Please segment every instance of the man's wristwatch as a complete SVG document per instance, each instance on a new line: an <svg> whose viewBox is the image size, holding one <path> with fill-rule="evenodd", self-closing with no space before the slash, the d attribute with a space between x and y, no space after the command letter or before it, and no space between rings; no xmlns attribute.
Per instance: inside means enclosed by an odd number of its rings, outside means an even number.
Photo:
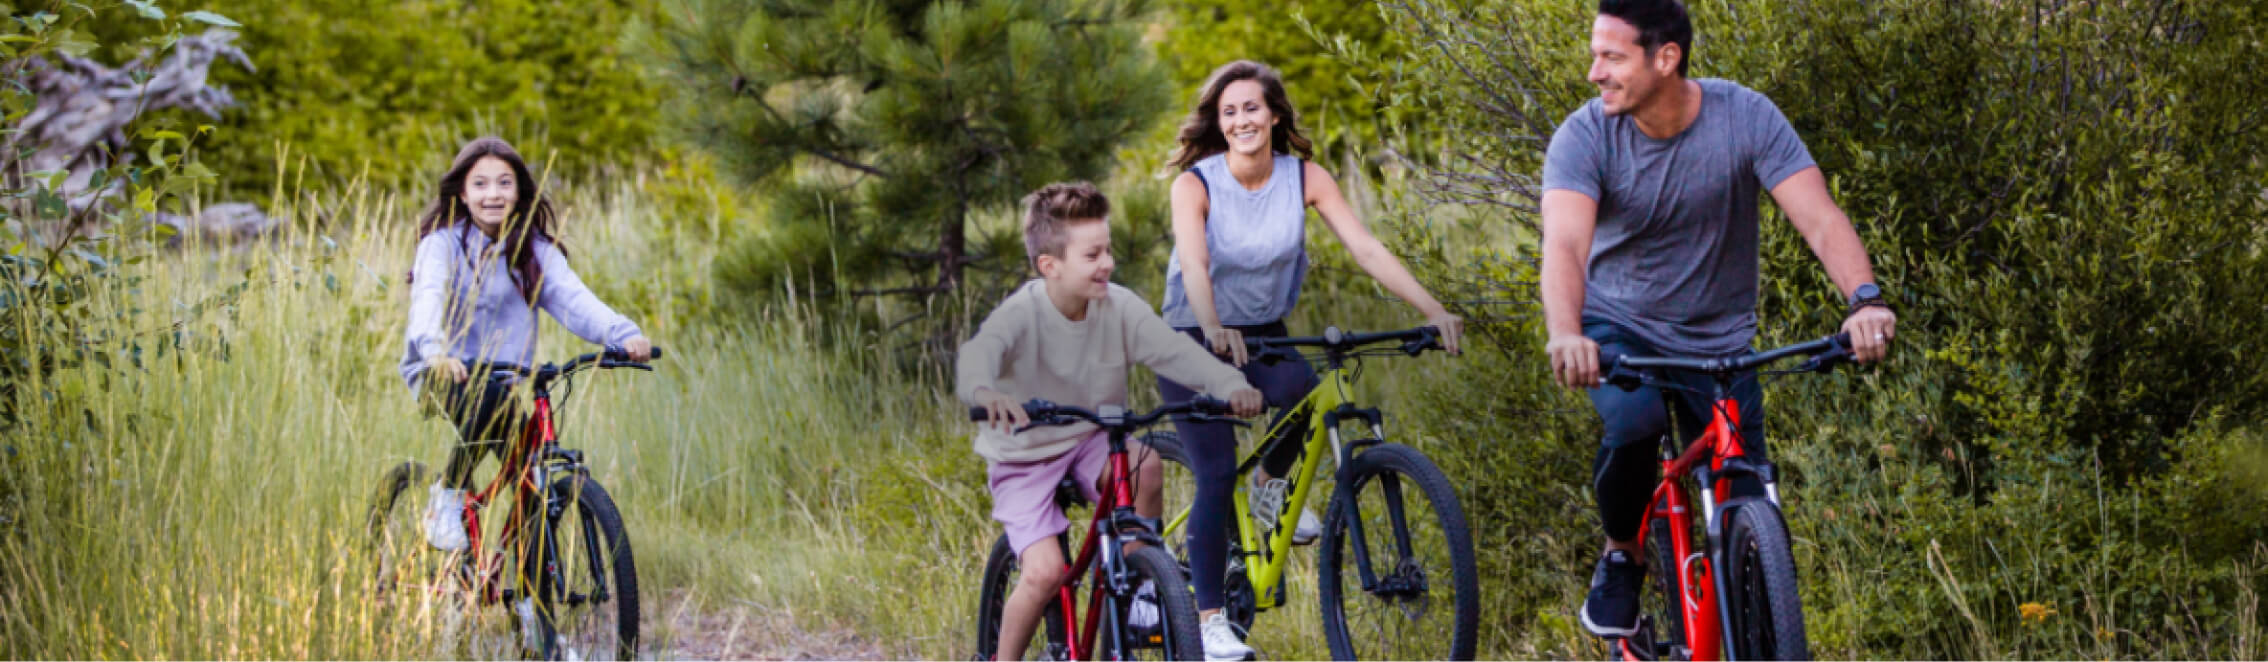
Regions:
<svg viewBox="0 0 2268 662"><path fill-rule="evenodd" d="M1850 297L1848 303L1848 314L1854 314L1863 308L1873 306L1889 309L1891 307L1882 296L1881 290L1875 283L1865 283L1856 288Z"/></svg>

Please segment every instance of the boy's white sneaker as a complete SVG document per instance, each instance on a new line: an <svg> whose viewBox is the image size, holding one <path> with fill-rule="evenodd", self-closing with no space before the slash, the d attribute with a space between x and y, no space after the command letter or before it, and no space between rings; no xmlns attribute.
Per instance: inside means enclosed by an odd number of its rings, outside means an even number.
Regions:
<svg viewBox="0 0 2268 662"><path fill-rule="evenodd" d="M1156 595L1156 587L1154 582L1145 580L1136 591L1127 613L1127 622L1130 627L1138 631L1152 631L1160 625L1160 608Z"/></svg>
<svg viewBox="0 0 2268 662"><path fill-rule="evenodd" d="M467 547L468 541L463 522L463 512L465 501L465 491L460 489L447 489L438 481L429 488L429 505L424 524L427 541L432 547L445 551L461 551Z"/></svg>

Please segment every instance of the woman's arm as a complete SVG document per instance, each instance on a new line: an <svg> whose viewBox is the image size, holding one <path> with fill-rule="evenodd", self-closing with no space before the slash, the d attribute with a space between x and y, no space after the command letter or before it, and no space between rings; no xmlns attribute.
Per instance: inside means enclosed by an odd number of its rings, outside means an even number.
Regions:
<svg viewBox="0 0 2268 662"><path fill-rule="evenodd" d="M1307 204L1315 208L1352 255L1357 264L1390 292L1417 308L1430 324L1441 329L1444 347L1453 353L1458 353L1462 327L1461 318L1448 312L1414 277L1396 256L1386 249L1357 216L1333 177L1319 166L1304 161Z"/></svg>
<svg viewBox="0 0 2268 662"><path fill-rule="evenodd" d="M1206 226L1209 203L1204 182L1193 173L1185 172L1176 177L1170 193L1174 247L1174 259L1178 260L1183 287L1188 303L1214 353L1230 357L1233 365L1241 366L1247 359L1245 346L1238 331L1223 328L1214 305L1214 294L1209 270L1210 260Z"/></svg>
<svg viewBox="0 0 2268 662"><path fill-rule="evenodd" d="M634 360L645 361L647 344L638 326L600 301L579 278L556 245L544 241L536 246L536 257L541 267L541 287L537 303L573 334L595 344L618 346L630 351Z"/></svg>

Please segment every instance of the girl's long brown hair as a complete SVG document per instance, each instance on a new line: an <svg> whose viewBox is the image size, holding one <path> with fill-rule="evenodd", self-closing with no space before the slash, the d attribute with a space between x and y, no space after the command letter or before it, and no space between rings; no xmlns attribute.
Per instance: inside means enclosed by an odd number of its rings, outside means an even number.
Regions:
<svg viewBox="0 0 2268 662"><path fill-rule="evenodd" d="M496 157L512 167L517 195L513 208L504 221L494 249L507 257L515 284L526 301L532 305L536 300L542 269L534 256L533 239L540 237L558 247L564 256L566 250L553 235L555 213L550 201L539 193L534 179L520 154L502 139L491 136L474 139L463 147L439 182L437 197L420 218L417 235L420 240L433 233L470 221L471 213L462 200L465 180L471 168L484 157ZM458 238L460 254L464 252L464 236ZM414 271L408 277L414 281Z"/></svg>
<svg viewBox="0 0 2268 662"><path fill-rule="evenodd" d="M1220 97L1227 86L1241 80L1255 80L1263 87L1263 99L1278 120L1271 133L1271 145L1274 152L1296 154L1303 159L1312 159L1312 144L1297 128L1297 112L1290 103L1278 71L1264 64L1247 60L1238 60L1222 66L1214 71L1203 86L1196 105L1181 124L1178 137L1179 147L1171 162L1176 169L1187 169L1202 159L1228 151L1227 142L1220 129L1218 118Z"/></svg>

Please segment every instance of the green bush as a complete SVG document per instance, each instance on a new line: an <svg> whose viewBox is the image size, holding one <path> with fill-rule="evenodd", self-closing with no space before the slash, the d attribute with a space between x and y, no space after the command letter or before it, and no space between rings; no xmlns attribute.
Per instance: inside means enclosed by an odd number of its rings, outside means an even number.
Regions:
<svg viewBox="0 0 2268 662"><path fill-rule="evenodd" d="M244 0L216 8L242 24L240 42L257 70L215 65L213 83L228 86L242 107L225 112L219 121L196 117L224 129L210 147L209 163L220 173L232 196L260 200L278 189L287 196L302 188L335 185L366 176L376 183L421 183L443 168L466 139L490 132L512 141L534 166L579 173L589 167L647 157L658 91L618 50L619 33L639 5L625 0L540 1L371 3L334 0ZM118 22L97 31L124 34L141 28Z"/></svg>
<svg viewBox="0 0 2268 662"><path fill-rule="evenodd" d="M2251 365L2268 322L2268 209L2256 94L2226 77L2267 55L2259 3L2027 3L1834 1L1695 3L1694 74L1737 80L1775 99L1804 137L1867 245L1901 315L1901 348L1888 366L1769 388L1773 453L1782 464L1816 650L1828 657L2258 657L2268 551L2259 484L2268 375ZM1533 301L1534 177L1550 130L1594 93L1582 79L1590 11L1581 5L1502 0L1456 6L1392 2L1389 23L1411 57L1355 61L1389 72L1378 93L1397 100L1402 152L1416 156L1420 174L1395 214L1413 221L1455 202L1499 242L1472 254L1411 222L1420 271L1462 300ZM1581 599L1577 568L1597 547L1588 497L1572 508L1543 496L1578 497L1597 429L1583 400L1545 385L1540 319L1526 306L1467 310L1503 320L1480 330L1503 353L1478 387L1442 386L1441 400L1490 403L1488 420L1424 423L1486 440L1450 462L1486 469L1473 510L1511 513L1493 534L1524 542L1491 552L1485 566L1512 573L1514 589L1491 600L1531 631L1523 646L1553 654L1587 654L1564 616ZM1802 238L1774 210L1765 216L1761 345L1804 339L1832 331L1843 310Z"/></svg>

